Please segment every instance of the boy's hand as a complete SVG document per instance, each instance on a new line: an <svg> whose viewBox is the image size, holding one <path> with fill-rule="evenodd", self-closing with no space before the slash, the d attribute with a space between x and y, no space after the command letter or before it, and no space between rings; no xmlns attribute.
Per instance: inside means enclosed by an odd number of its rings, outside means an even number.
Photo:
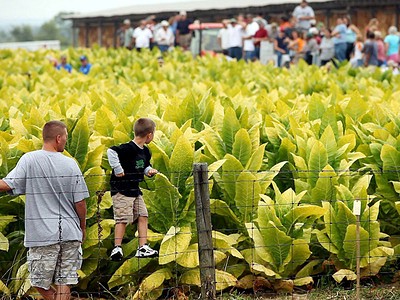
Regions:
<svg viewBox="0 0 400 300"><path fill-rule="evenodd" d="M125 176L124 172L117 174L114 175L117 177L121 177Z"/></svg>
<svg viewBox="0 0 400 300"><path fill-rule="evenodd" d="M151 168L148 172L148 176L150 177L158 173L158 170L152 168L152 170Z"/></svg>

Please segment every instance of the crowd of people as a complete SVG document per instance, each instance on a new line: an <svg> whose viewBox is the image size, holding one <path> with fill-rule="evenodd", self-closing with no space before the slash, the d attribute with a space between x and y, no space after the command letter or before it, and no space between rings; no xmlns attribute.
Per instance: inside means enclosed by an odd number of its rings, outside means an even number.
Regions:
<svg viewBox="0 0 400 300"><path fill-rule="evenodd" d="M139 24L136 28L133 28L129 19L125 19L118 33L119 37L119 45L128 49L136 49L137 51L141 51L141 49L147 48L152 49L155 45L159 48L161 52L166 52L172 47L180 45L184 50L188 50L190 46L192 35L192 30L189 29L189 25L193 23L192 20L188 19L186 11L181 11L179 14L172 17L168 20L163 20L157 23L154 15L150 16L144 20L141 20Z"/></svg>
<svg viewBox="0 0 400 300"><path fill-rule="evenodd" d="M278 66L298 62L301 58L310 64L324 65L330 62L335 65L345 60L350 61L353 66L386 66L397 67L399 60L400 37L396 27L381 28L378 20L373 18L365 28L361 29L351 23L350 17L346 16L337 18L335 26L330 28L322 22L317 22L313 8L304 0L302 0L295 8L290 16L282 16L279 23L269 23L262 15L240 14L233 18L221 20L222 26L218 34L218 41L223 53L228 57L239 60L244 59L248 61L260 59L260 50L264 41L272 43L272 53ZM186 11L182 11L168 20L156 21L156 16L151 16L141 21L138 27L132 28L130 20L126 19L119 33L120 45L129 49L135 49L139 51L144 48L152 48L157 45L163 53L175 46L179 46L186 50L190 49L190 43L193 33L189 25L194 22L188 18ZM388 32L385 37L382 32Z"/></svg>
<svg viewBox="0 0 400 300"><path fill-rule="evenodd" d="M388 66L397 68L399 61L400 37L396 27L392 26L387 30L388 34L384 37L377 19L371 19L366 28L360 29L352 23L348 16L338 17L334 27L329 28L322 22L317 23L314 11L307 1L303 0L294 10L290 16L282 16L279 24L274 22L270 24L261 16L243 15L227 20L223 20L224 28L220 30L219 39L223 52L233 58L251 60L260 59L260 45L263 40L273 44L271 55L275 55L277 65L296 63L302 58L309 64L325 65L330 62L335 65L347 59L354 67L363 66L379 66L384 67Z"/></svg>
<svg viewBox="0 0 400 300"><path fill-rule="evenodd" d="M398 65L400 61L400 35L396 27L382 28L376 18L371 19L368 25L362 29L351 23L350 16L337 17L335 26L329 27L322 22L316 22L314 10L306 0L302 0L295 8L291 14L282 16L279 23L274 22L270 23L261 15L241 14L216 24L221 25L216 39L221 52L229 59L252 61L261 59L262 55L280 67L295 64L302 58L309 64L322 66L330 63L335 66L346 60L350 62L353 67L370 66L378 66L384 68L391 68L398 73ZM178 45L185 50L191 50L191 41L194 35L191 24L199 21L190 19L185 11L181 11L167 20L157 20L156 16L152 15L139 22L137 27L133 27L129 19L124 20L118 33L119 41L119 46L132 50L152 49L156 46L163 54ZM67 61L67 57L62 55L60 61L52 60L56 69L63 69L72 73L72 67ZM88 74L92 66L89 62L87 56L83 55L80 59L81 65L78 71L84 74ZM163 62L163 56L159 56L160 66Z"/></svg>

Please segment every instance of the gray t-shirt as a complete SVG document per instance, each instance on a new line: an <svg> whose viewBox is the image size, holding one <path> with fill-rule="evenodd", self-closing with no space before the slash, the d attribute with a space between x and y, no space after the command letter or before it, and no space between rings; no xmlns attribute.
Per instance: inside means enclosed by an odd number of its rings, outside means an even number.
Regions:
<svg viewBox="0 0 400 300"><path fill-rule="evenodd" d="M67 157L61 153L42 150L38 150L24 154L15 167L3 180L8 184L11 189L11 193L15 195L26 194L25 213L25 235L24 246L29 247L44 246L58 243L62 241L82 241L82 235L79 218L74 208L74 204L83 200L89 196L88 190L80 169L74 159Z"/></svg>
<svg viewBox="0 0 400 300"><path fill-rule="evenodd" d="M300 17L313 17L315 16L314 11L311 7L307 5L304 8L299 5L294 9L293 14L293 16L298 20L296 26L296 27L302 29L308 29L311 27L311 23L310 20L299 20Z"/></svg>

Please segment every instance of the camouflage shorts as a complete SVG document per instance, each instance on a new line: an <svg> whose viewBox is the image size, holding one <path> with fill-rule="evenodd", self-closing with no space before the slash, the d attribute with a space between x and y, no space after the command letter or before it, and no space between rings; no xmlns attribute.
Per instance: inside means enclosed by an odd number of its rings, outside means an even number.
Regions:
<svg viewBox="0 0 400 300"><path fill-rule="evenodd" d="M46 246L34 247L29 248L27 259L28 261L28 267L30 274L30 279L32 286L42 288L48 290L53 282L57 285L72 285L78 283L78 277L77 270L79 270L82 264L82 252L81 243L77 241L73 241L69 242L63 242L59 244L55 244Z"/></svg>
<svg viewBox="0 0 400 300"><path fill-rule="evenodd" d="M137 197L130 197L117 193L116 195L112 196L114 213L114 218L117 223L134 223L140 215L141 216L148 217L148 212L145 204L141 195Z"/></svg>

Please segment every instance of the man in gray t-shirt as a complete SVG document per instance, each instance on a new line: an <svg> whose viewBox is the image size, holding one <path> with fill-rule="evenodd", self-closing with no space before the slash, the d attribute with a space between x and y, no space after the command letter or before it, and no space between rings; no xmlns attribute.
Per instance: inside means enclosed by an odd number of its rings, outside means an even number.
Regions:
<svg viewBox="0 0 400 300"><path fill-rule="evenodd" d="M296 6L292 14L294 18L295 18L297 22L296 27L299 30L303 31L307 31L311 26L311 20L315 20L315 15L314 11L308 4L306 0L302 0L300 4Z"/></svg>
<svg viewBox="0 0 400 300"><path fill-rule="evenodd" d="M47 299L54 297L58 299L55 295L60 294L69 295L70 291L69 285L77 283L77 270L81 267L82 255L80 245L85 238L86 224L86 205L84 199L89 196L88 190L81 172L75 160L62 154L67 140L67 130L64 123L57 121L50 121L43 127L43 149L27 153L21 157L15 168L0 182L0 191L6 191L14 195L26 194L25 213L25 232L24 245L29 248L28 257L28 263L32 285ZM52 283L56 283L56 293L50 288Z"/></svg>

